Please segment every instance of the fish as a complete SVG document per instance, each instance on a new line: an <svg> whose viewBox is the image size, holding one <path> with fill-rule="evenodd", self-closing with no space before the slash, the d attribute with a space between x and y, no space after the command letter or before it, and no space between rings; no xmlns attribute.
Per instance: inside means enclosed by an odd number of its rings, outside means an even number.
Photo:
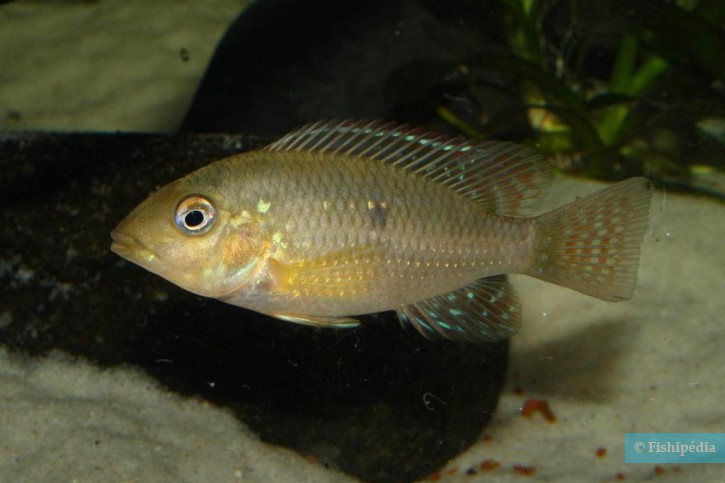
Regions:
<svg viewBox="0 0 725 483"><path fill-rule="evenodd" d="M214 162L157 190L127 215L112 232L111 251L186 290L290 322L320 327L356 327L364 314L394 311L403 327L411 326L427 338L489 343L510 337L520 328L522 313L520 300L505 274L524 274L607 301L630 300L635 287L642 240L647 228L652 185L645 177L629 178L540 215L535 212L554 178L547 161L533 149L507 142L474 140L428 132L422 128L378 120L339 120L311 123L289 133L261 150L243 152Z"/></svg>

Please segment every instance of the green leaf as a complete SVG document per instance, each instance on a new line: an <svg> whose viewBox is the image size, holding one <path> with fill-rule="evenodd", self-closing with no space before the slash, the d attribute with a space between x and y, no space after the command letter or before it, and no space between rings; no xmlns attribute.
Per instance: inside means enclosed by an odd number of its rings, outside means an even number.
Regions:
<svg viewBox="0 0 725 483"><path fill-rule="evenodd" d="M585 116L584 101L563 82L550 74L538 65L516 56L510 55L488 55L475 58L470 61L469 66L473 67L479 65L497 69L518 78L531 82L539 87L543 93L552 100L556 100L572 110L576 111L581 115Z"/></svg>
<svg viewBox="0 0 725 483"><path fill-rule="evenodd" d="M591 152L603 150L605 146L591 120L587 115L582 115L579 111L553 105L547 105L542 107L551 112L557 116L571 129L572 135L578 147Z"/></svg>
<svg viewBox="0 0 725 483"><path fill-rule="evenodd" d="M608 92L596 95L587 101L586 106L586 111L592 111L617 105L630 103L635 99L631 96L612 92Z"/></svg>
<svg viewBox="0 0 725 483"><path fill-rule="evenodd" d="M710 81L725 79L725 63L722 58L725 47L725 35L720 25L699 14L697 9L692 13L676 6L662 2L645 2L628 0L633 17L641 31L640 37L647 46L669 62L693 71ZM722 16L722 7L718 8L710 6L707 11L717 16Z"/></svg>

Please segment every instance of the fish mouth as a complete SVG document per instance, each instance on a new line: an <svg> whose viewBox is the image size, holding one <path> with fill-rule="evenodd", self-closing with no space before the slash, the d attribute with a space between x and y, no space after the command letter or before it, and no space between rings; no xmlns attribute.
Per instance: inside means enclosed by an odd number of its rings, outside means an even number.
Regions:
<svg viewBox="0 0 725 483"><path fill-rule="evenodd" d="M155 260L159 258L157 254L147 248L134 237L121 232L117 228L111 231L111 237L113 241L110 248L112 252L126 259L143 266L147 266Z"/></svg>
<svg viewBox="0 0 725 483"><path fill-rule="evenodd" d="M112 252L113 252L120 256L125 258L130 251L132 246L137 243L133 237L121 233L114 229L111 233L111 237L113 241L110 248Z"/></svg>

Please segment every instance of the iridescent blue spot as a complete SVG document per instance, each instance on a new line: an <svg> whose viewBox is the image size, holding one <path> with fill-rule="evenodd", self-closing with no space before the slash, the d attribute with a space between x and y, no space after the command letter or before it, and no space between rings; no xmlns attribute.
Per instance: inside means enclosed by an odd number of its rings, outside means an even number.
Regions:
<svg viewBox="0 0 725 483"><path fill-rule="evenodd" d="M462 310L453 308L448 310L449 313L454 316L459 317L464 315L464 313Z"/></svg>
<svg viewBox="0 0 725 483"><path fill-rule="evenodd" d="M438 325L443 328L447 330L451 330L451 326L448 324L442 321L438 321Z"/></svg>
<svg viewBox="0 0 725 483"><path fill-rule="evenodd" d="M481 312L481 316L485 318L487 318L489 314L489 311L488 310L484 310Z"/></svg>
<svg viewBox="0 0 725 483"><path fill-rule="evenodd" d="M431 327L426 324L421 318L417 317L416 316L416 320L419 325L429 330L429 331L432 330Z"/></svg>

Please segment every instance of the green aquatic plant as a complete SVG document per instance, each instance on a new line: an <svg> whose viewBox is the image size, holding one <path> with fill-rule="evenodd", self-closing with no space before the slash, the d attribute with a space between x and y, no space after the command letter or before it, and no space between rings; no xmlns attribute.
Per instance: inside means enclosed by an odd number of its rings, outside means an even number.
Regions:
<svg viewBox="0 0 725 483"><path fill-rule="evenodd" d="M722 60L725 44L721 26L725 20L725 3L711 0L679 0L671 4L655 1L606 1L578 2L574 0L502 0L509 52L472 58L465 68L474 85L482 67L502 72L520 81L520 94L525 107L531 134L530 142L559 161L560 167L597 178L614 179L636 174L645 174L658 180L718 193L724 189L712 181L723 167L723 125L725 117L724 92L725 64ZM469 136L489 137L486 124L468 122L444 105L438 105L439 115ZM578 24L582 9L589 9L586 28ZM592 20L592 8L602 16ZM699 178L704 172L709 178L702 184Z"/></svg>

